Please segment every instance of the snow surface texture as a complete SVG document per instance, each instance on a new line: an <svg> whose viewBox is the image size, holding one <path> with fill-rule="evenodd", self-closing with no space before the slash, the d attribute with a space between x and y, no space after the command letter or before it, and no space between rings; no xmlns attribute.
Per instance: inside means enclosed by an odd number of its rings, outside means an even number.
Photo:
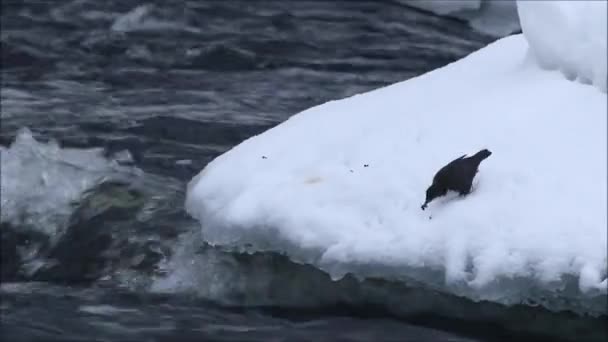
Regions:
<svg viewBox="0 0 608 342"><path fill-rule="evenodd" d="M111 159L103 157L101 149L78 149L62 148L54 141L43 143L36 141L29 130L24 129L18 133L14 143L8 148L0 147L0 175L1 221L19 225L24 224L36 229L40 229L51 236L56 235L61 227L64 227L73 209L71 203L80 199L83 193L106 178L118 177L118 173L131 174L139 171L133 168L120 166L119 162L131 161L131 157L126 152Z"/></svg>
<svg viewBox="0 0 608 342"><path fill-rule="evenodd" d="M607 82L608 28L607 16L608 8L608 1L519 1L518 9L524 34L531 46L531 51L540 66L547 69L558 69L569 79L593 85L606 92Z"/></svg>
<svg viewBox="0 0 608 342"><path fill-rule="evenodd" d="M520 26L518 16L516 2L513 0L500 0L502 1L491 0L400 0L401 3L435 13L439 15L453 17L467 21L471 27L483 33L499 37L505 36L520 30Z"/></svg>
<svg viewBox="0 0 608 342"><path fill-rule="evenodd" d="M214 160L190 182L185 205L188 212L202 222L203 236L210 243L249 249L285 252L295 261L311 263L338 278L349 271L361 276L380 276L404 281L415 280L438 289L477 300L483 299L508 304L535 301L550 309L605 314L607 251L607 169L606 94L591 86L567 80L561 73L540 68L528 52L528 43L522 34L502 39L454 63L421 76L374 91L310 108L260 135L247 140ZM463 153L474 153L486 147L494 153L482 163L472 194L463 198L448 198L432 202L426 212L419 209L436 170ZM521 12L534 11L539 7L525 6Z"/></svg>

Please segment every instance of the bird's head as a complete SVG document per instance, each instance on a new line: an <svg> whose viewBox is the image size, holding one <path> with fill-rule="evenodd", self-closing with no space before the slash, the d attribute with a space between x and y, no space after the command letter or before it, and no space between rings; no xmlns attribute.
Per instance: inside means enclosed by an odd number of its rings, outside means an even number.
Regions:
<svg viewBox="0 0 608 342"><path fill-rule="evenodd" d="M436 198L445 195L448 191L444 188L440 187L433 183L426 191L426 198L424 203L421 207L423 211L431 201Z"/></svg>

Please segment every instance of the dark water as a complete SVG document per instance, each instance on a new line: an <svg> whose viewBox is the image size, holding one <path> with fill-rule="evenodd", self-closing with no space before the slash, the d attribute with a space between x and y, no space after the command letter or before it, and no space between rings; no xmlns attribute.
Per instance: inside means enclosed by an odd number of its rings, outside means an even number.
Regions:
<svg viewBox="0 0 608 342"><path fill-rule="evenodd" d="M584 339L603 338L602 320L568 314L554 315L526 306L507 309L487 303L474 303L405 285L370 279L363 281L348 277L336 282L320 271L273 254L242 254L203 244L198 223L182 211L186 183L210 161L236 144L275 125L306 108L408 79L456 60L493 40L473 31L464 23L427 14L387 1L180 1L6 0L2 2L2 121L0 141L7 148L26 126L36 140L26 139L3 152L1 332L5 341L163 340L238 341L461 341L477 339L507 339L512 336ZM60 146L46 145L50 138Z"/></svg>

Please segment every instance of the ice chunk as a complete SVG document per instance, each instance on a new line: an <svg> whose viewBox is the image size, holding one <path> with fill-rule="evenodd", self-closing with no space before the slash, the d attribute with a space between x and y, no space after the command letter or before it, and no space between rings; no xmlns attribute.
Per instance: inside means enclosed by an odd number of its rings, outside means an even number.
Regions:
<svg viewBox="0 0 608 342"><path fill-rule="evenodd" d="M608 24L607 19L608 1L527 1L518 1L518 9L523 32L530 46L530 50L536 61L543 68L560 70L566 78L592 84L604 92L606 91L608 77L607 73L608 55L607 45L608 41Z"/></svg>
<svg viewBox="0 0 608 342"><path fill-rule="evenodd" d="M23 128L9 148L0 147L1 185L1 221L18 225L23 224L40 229L52 237L60 227L64 226L73 208L71 204L81 198L82 194L105 178L115 177L119 180L119 175L132 176L138 173L137 169L120 165L117 159L110 159L103 156L101 149L80 149L62 148L54 141L43 143L36 141L29 130ZM123 162L131 157L124 151L119 157Z"/></svg>
<svg viewBox="0 0 608 342"><path fill-rule="evenodd" d="M607 187L606 94L540 68L526 59L528 44L521 34L499 40L459 61L408 81L338 101L332 101L297 114L280 125L246 141L211 162L189 185L185 209L202 222L203 236L210 243L284 252L294 260L313 264L338 277L347 272L391 278L414 279L455 294L509 304L554 297L555 307L572 306L600 293L605 296L607 242ZM425 212L419 209L434 173L447 162L465 153L473 153L482 148L489 148L494 154L482 164L472 195L432 203ZM575 292L569 290L572 278L580 280Z"/></svg>

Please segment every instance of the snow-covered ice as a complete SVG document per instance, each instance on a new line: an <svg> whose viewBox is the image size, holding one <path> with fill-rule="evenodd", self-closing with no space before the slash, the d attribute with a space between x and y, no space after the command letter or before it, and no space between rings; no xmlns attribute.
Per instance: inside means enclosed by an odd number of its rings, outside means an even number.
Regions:
<svg viewBox="0 0 608 342"><path fill-rule="evenodd" d="M524 1L519 3L518 8L522 23L524 35L531 45L531 52L540 66L547 69L559 69L568 79L577 79L582 82L593 84L606 92L607 77L607 36L608 24L607 19L608 1Z"/></svg>
<svg viewBox="0 0 608 342"><path fill-rule="evenodd" d="M550 58L558 68L570 67L594 80L605 76L606 45L595 44L607 34L597 23L603 20L594 6L565 6L561 1L532 6L527 3L519 8L525 34L506 37L456 62L413 79L339 101L332 101L303 111L278 126L245 141L214 160L189 183L185 208L201 222L204 238L212 243L284 252L296 261L311 263L338 277L346 272L405 280L412 279L451 293L508 304L557 297L553 303L543 303L547 308L605 312L605 305L595 309L571 307L585 298L606 294L607 242L607 101L604 83L583 84L565 77L561 72L538 66ZM486 147L494 153L482 164L471 194L464 198L449 198L431 203L426 211L419 209L435 171L463 153L474 153ZM556 51L557 36L582 38L586 42Z"/></svg>

